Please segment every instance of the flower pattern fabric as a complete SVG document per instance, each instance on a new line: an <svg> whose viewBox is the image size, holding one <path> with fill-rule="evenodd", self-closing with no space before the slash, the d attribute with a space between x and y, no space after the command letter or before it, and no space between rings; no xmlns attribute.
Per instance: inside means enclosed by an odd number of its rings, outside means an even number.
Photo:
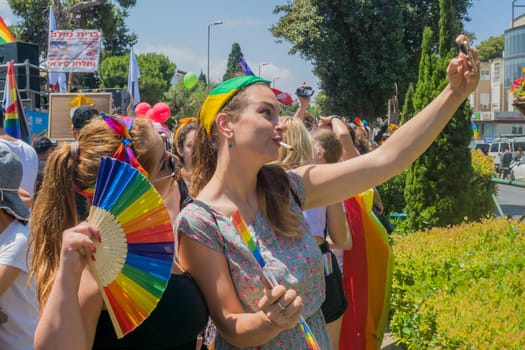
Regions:
<svg viewBox="0 0 525 350"><path fill-rule="evenodd" d="M260 249L264 259L278 281L287 287L296 290L303 300L304 306L303 314L322 350L329 349L330 343L324 319L320 308L325 298L324 276L321 253L304 220L300 223L305 233L302 237L286 237L276 234L268 221L259 210L253 222L248 225ZM262 297L264 287L261 270L229 218L222 215L203 202L189 204L177 217L177 226L179 232L225 255L229 263L230 272L239 298L246 312L256 312L258 300ZM299 325L293 329L283 332L266 344L255 349L306 349L304 336ZM301 178L292 171L289 175L292 190L303 203L304 200L304 188ZM215 343L215 350L234 349L218 334ZM292 198L290 205L292 210L302 215L302 210Z"/></svg>

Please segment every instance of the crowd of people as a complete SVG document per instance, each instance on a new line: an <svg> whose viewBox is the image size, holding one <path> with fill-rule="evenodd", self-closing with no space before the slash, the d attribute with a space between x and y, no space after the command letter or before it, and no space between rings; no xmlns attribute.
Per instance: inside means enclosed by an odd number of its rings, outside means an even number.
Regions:
<svg viewBox="0 0 525 350"><path fill-rule="evenodd" d="M295 116L282 116L279 103L267 80L251 75L239 76L221 83L210 92L196 117L181 120L176 130L169 130L145 118L102 116L92 108L82 107L72 112L74 141L58 144L47 138L38 138L33 147L0 133L0 347L12 349L261 349L304 349L314 338L319 349L338 349L342 316L348 304L341 287L341 250L352 249L352 236L346 221L342 201L374 187L408 167L430 144L477 85L480 77L468 56L461 52L447 67L448 84L430 104L376 147L370 147L366 128L349 126L338 116L314 118L305 112L310 97L299 96L301 106ZM124 160L146 175L162 197L172 222L175 237L174 260L168 285L154 311L137 329L119 340L113 330L109 314L88 261L95 258L96 242L103 242L99 229L85 220L93 197L101 157L116 157ZM253 246L247 245L231 217L238 212L247 224ZM259 259L254 258L254 246L266 264L262 272ZM310 333L305 338L304 323L309 326ZM40 162L42 175L36 188ZM382 211L379 197L376 210Z"/></svg>

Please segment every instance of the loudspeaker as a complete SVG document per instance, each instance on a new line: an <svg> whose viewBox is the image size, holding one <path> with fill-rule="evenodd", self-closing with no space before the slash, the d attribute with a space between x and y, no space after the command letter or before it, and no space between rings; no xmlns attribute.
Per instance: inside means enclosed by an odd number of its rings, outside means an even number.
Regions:
<svg viewBox="0 0 525 350"><path fill-rule="evenodd" d="M26 100L34 98L34 104L38 109L40 106L40 96L22 90L27 90L40 91L40 85L39 68L34 68L39 66L39 48L36 44L21 42L16 42L12 43L8 43L0 44L0 65L6 65L10 60L14 60L15 63L24 63L27 58L30 64L36 66L29 68L29 85L27 85L26 66L15 67L15 73L17 81L17 85L21 99ZM0 67L0 86L5 86L6 67Z"/></svg>

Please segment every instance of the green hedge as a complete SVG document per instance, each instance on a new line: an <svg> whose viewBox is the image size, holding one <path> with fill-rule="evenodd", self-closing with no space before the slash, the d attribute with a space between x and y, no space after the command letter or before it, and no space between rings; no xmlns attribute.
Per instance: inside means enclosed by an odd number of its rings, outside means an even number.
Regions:
<svg viewBox="0 0 525 350"><path fill-rule="evenodd" d="M525 349L525 223L503 219L486 219L481 222L458 225L450 228L433 229L425 232L417 232L408 236L394 236L395 267L393 280L390 330L399 341L411 349Z"/></svg>
<svg viewBox="0 0 525 350"><path fill-rule="evenodd" d="M497 192L497 188L496 184L490 181L492 177L496 176L494 164L491 158L484 155L480 149L471 151L473 174L470 184L471 188L469 189L470 193L469 201L473 202L472 211L466 221L475 221L493 214L495 209L492 197ZM405 171L383 183L378 189L380 193L384 208L386 214L404 212L406 203L404 193L407 171ZM400 231L410 231L410 228L403 222L396 223Z"/></svg>

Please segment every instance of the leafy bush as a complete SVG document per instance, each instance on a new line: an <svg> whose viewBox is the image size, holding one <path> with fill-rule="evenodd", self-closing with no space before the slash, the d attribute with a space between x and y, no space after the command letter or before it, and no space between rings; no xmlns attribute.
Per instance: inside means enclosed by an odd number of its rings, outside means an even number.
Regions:
<svg viewBox="0 0 525 350"><path fill-rule="evenodd" d="M478 220L492 214L494 211L494 204L492 197L497 191L497 185L489 180L496 176L494 164L492 158L485 155L483 153L480 149L475 150L471 150L472 166L474 173L471 182L472 189L471 194L471 199L474 204L472 209L471 220Z"/></svg>
<svg viewBox="0 0 525 350"><path fill-rule="evenodd" d="M406 236L395 236L393 249L396 259L393 275L391 318L390 329L398 339L410 349L525 349L525 286L523 282L525 274L525 223L503 219L485 219L480 222L463 224L452 227L435 229Z"/></svg>
<svg viewBox="0 0 525 350"><path fill-rule="evenodd" d="M385 214L395 213L399 213L403 212L406 204L404 196L404 190L406 178L406 170L401 173L391 178L384 183L378 188L384 208Z"/></svg>
<svg viewBox="0 0 525 350"><path fill-rule="evenodd" d="M472 211L468 218L468 221L476 221L488 216L491 216L494 211L494 203L492 197L497 191L497 185L489 180L496 176L492 159L484 155L480 149L471 151L473 175L471 181L469 193L471 193L469 201L473 202ZM390 179L378 188L386 214L397 213L404 212L406 203L404 195L404 190L406 183L407 170ZM397 226L396 231L405 231L409 230L406 223L402 219L396 220L394 218L393 223ZM420 213L420 215L425 215L425 213Z"/></svg>

